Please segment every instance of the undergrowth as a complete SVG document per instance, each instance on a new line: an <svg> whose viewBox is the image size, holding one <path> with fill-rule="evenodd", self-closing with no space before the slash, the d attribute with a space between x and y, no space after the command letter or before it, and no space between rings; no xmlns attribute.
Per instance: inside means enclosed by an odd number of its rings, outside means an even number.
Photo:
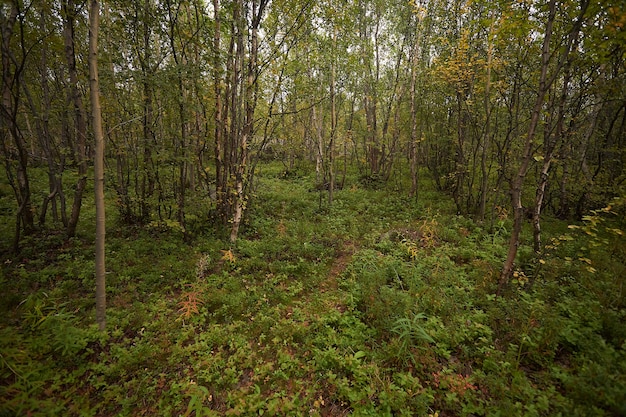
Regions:
<svg viewBox="0 0 626 417"><path fill-rule="evenodd" d="M539 257L522 254L511 284L500 298L494 295L511 221L501 214L496 228L456 215L449 199L422 185L423 197L415 203L396 190L364 186L356 180L337 192L332 206L320 206L313 175L305 171L285 177L277 165L262 166L242 237L233 247L200 228L190 243L178 232L166 228L126 229L111 223L107 246L108 329L101 334L94 325L92 230L86 229L71 241L51 232L31 239L20 256L3 255L0 282L3 289L0 319L0 416L273 415L306 416L626 416L626 314L623 291L626 248L619 232L624 226L624 205L618 201L610 210L595 212L571 229L557 221L546 223L547 245Z"/></svg>

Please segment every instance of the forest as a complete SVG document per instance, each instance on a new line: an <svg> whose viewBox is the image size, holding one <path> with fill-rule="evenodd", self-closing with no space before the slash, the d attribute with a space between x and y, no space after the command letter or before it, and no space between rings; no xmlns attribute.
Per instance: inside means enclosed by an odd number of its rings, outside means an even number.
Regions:
<svg viewBox="0 0 626 417"><path fill-rule="evenodd" d="M4 0L0 5L0 163L0 416L484 416L626 416L626 1L587 0Z"/></svg>

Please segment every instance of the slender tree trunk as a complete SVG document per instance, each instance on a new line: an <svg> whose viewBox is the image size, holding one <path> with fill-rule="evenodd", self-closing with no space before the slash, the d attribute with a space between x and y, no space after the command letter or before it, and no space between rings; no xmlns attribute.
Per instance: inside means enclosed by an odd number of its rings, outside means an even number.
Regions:
<svg viewBox="0 0 626 417"><path fill-rule="evenodd" d="M552 139L550 133L544 136L544 153L543 165L541 170L537 187L532 221L533 227L533 246L535 253L541 252L541 211L542 211L545 193L549 178L549 172L555 151L560 143L564 140L564 120L571 76L571 51L577 49L579 42L579 34L589 1L583 1L581 4L581 11L568 37L568 41L560 57L557 71L564 67L564 75L562 83L562 87L558 106L555 133ZM573 121L577 118L573 116Z"/></svg>
<svg viewBox="0 0 626 417"><path fill-rule="evenodd" d="M384 113L382 116L381 143L380 168L384 181L387 181L391 175L394 165L399 134L398 124L400 107L399 103L403 102L403 98L405 91L405 86L401 77L404 69L403 60L405 53L406 38L403 38L402 44L398 50L395 62L395 74L392 87L390 86L391 93L386 105ZM389 135L390 126L392 126L392 134Z"/></svg>
<svg viewBox="0 0 626 417"><path fill-rule="evenodd" d="M2 36L1 50L2 72L2 106L0 113L0 139L7 177L15 195L18 208L16 216L16 224L13 245L13 251L18 252L22 229L25 234L31 234L34 230L34 215L31 202L30 182L27 169L28 163L28 150L17 121L19 108L21 86L20 81L26 58L26 47L22 42L20 45L22 58L19 62L11 49L11 40L19 11L17 3L12 3L6 17L4 8L0 17ZM13 164L14 159L18 160L14 169ZM8 143L11 138L13 147ZM20 20L20 25L24 24Z"/></svg>
<svg viewBox="0 0 626 417"><path fill-rule="evenodd" d="M104 182L104 137L102 127L101 108L99 94L98 59L99 1L91 0L89 12L89 62L90 84L90 94L93 124L93 130L95 141L95 161L94 161L96 220L95 266L96 270L96 321L100 330L105 330L106 324L106 297L105 274L105 238L106 228L105 217Z"/></svg>
<svg viewBox="0 0 626 417"><path fill-rule="evenodd" d="M187 130L185 100L185 90L183 81L182 66L185 62L184 55L180 56L175 40L175 30L178 19L178 8L173 15L171 0L166 1L169 21L169 37L172 54L176 67L178 94L177 100L178 104L178 114L180 125L180 136L178 140L174 145L176 150L176 156L179 160L177 173L178 177L178 183L176 196L177 204L176 217L181 227L185 230L185 212L188 162L187 161Z"/></svg>
<svg viewBox="0 0 626 417"><path fill-rule="evenodd" d="M251 23L251 30L249 36L250 47L247 66L246 82L244 88L244 98L245 108L244 123L238 151L238 156L236 164L235 183L235 189L236 195L233 220L230 236L230 242L234 243L237 239L247 202L247 188L249 179L248 158L248 143L254 134L254 118L257 101L258 79L258 56L259 28L264 12L269 0L253 0L251 4L251 10L252 14ZM239 32L241 42L243 39L243 31Z"/></svg>
<svg viewBox="0 0 626 417"><path fill-rule="evenodd" d="M323 181L325 180L325 175L323 167L324 154L323 139L323 122L319 120L317 115L316 106L313 106L311 110L311 122L312 130L314 130L316 139L315 142L315 150L316 172L316 183L323 185Z"/></svg>
<svg viewBox="0 0 626 417"><path fill-rule="evenodd" d="M51 103L51 98L47 72L48 64L48 47L47 42L43 42L41 56L41 65L40 76L42 91L42 100L41 113L39 119L40 131L39 135L40 145L45 156L48 167L49 194L44 198L39 217L39 223L42 227L45 223L47 213L48 205L51 204L53 221L57 222L59 218L57 203L57 198L64 199L62 183L57 167L55 154L50 132L49 122ZM40 13L40 29L41 33L45 33L46 27L46 8L42 6ZM30 107L35 111L34 102Z"/></svg>
<svg viewBox="0 0 626 417"><path fill-rule="evenodd" d="M143 27L143 55L141 62L143 81L143 166L140 193L140 211L139 215L142 223L146 222L150 219L151 211L149 200L153 195L155 186L154 171L154 165L152 155L152 149L155 145L155 137L153 124L154 120L153 97L153 87L151 79L152 65L151 52L152 48L151 41L151 23L149 19L151 4L151 0L144 0Z"/></svg>
<svg viewBox="0 0 626 417"><path fill-rule="evenodd" d="M552 30L556 13L556 0L551 0L549 4L549 15L543 40L540 75L538 93L532 113L529 128L526 137L521 162L516 175L512 180L511 193L511 197L513 213L513 228L511 234L507 256L499 279L498 294L508 282L513 272L514 266L519 244L519 240L524 217L524 209L522 203L522 191L524 180L528 170L532 156L532 145L541 114L545 96L550 86L547 80L547 74L550 61L550 43L552 35Z"/></svg>
<svg viewBox="0 0 626 417"><path fill-rule="evenodd" d="M86 149L87 127L87 118L85 109L79 88L78 74L77 70L75 54L75 36L74 32L75 6L73 0L63 1L63 29L65 48L65 54L70 82L70 101L74 107L75 121L75 157L78 168L79 178L76 185L71 212L67 227L67 234L70 238L75 235L77 225L79 220L83 195L87 180L87 160Z"/></svg>
<svg viewBox="0 0 626 417"><path fill-rule="evenodd" d="M541 250L541 215L545 193L549 178L549 172L552 162L554 152L558 145L563 140L563 126L564 108L567 97L570 75L568 72L564 78L563 85L557 112L556 128L552 137L551 129L545 129L544 134L544 142L543 147L544 152L543 159L535 194L535 201L532 214L533 236L533 248L536 254L539 254Z"/></svg>
<svg viewBox="0 0 626 417"><path fill-rule="evenodd" d="M223 173L223 144L225 121L223 118L222 98L222 85L223 81L222 62L220 55L221 33L220 3L219 0L213 0L214 23L213 54L213 59L215 106L214 154L215 162L216 184L216 202L224 200L225 179Z"/></svg>
<svg viewBox="0 0 626 417"><path fill-rule="evenodd" d="M329 181L328 190L328 204L332 206L334 195L335 178L334 169L334 155L335 141L337 126L336 92L336 64L337 42L337 29L335 26L333 29L331 65L330 93L331 105L331 128L328 149L328 177Z"/></svg>
<svg viewBox="0 0 626 417"><path fill-rule="evenodd" d="M365 112L367 131L365 139L365 150L370 176L378 176L380 169L379 163L380 157L380 146L378 134L378 122L377 117L378 95L376 89L379 78L379 70L378 35L380 19L377 18L373 36L375 44L375 48L374 55L375 63L372 65L370 48L371 36L368 30L370 26L368 19L367 5L365 3L359 15L360 20L359 33L361 44L363 64L366 72L364 83L364 88L363 107Z"/></svg>
<svg viewBox="0 0 626 417"><path fill-rule="evenodd" d="M484 222L485 218L489 179L489 171L487 167L487 159L490 148L491 124L491 105L490 100L492 57L493 53L492 36L494 21L493 19L490 26L490 32L488 41L487 60L484 107L485 115L485 123L484 134L482 143L481 164L481 176L479 208L478 217L481 222Z"/></svg>
<svg viewBox="0 0 626 417"><path fill-rule="evenodd" d="M418 62L419 42L420 38L418 37L415 41L412 49L411 64L410 98L411 128L411 133L409 147L409 157L410 165L411 185L410 194L417 202L419 188L418 179L419 181L418 172L417 149L418 144L417 129L418 125L417 116L417 80Z"/></svg>
<svg viewBox="0 0 626 417"><path fill-rule="evenodd" d="M343 150L344 157L343 166L342 178L341 183L341 188L343 189L345 185L345 181L347 176L348 158L348 145L349 143L353 145L353 151L351 154L352 158L356 157L356 144L354 140L353 133L353 122L354 118L356 97L354 97L350 103L350 111L347 122L347 128L345 134Z"/></svg>
<svg viewBox="0 0 626 417"><path fill-rule="evenodd" d="M237 121L231 125L230 149L231 153L229 163L231 188L233 196L229 196L229 209L232 223L229 238L232 245L236 242L243 213L243 179L245 167L241 166L247 156L248 129L252 127L247 117L250 95L253 91L249 89L252 75L249 67L245 82L238 82L239 75L243 77L245 53L244 46L244 23L247 23L243 0L236 0L233 9L233 24L235 32L235 38L236 52L233 76L232 97L232 114L234 119L237 115Z"/></svg>
<svg viewBox="0 0 626 417"><path fill-rule="evenodd" d="M465 181L467 173L467 161L465 155L465 139L466 141L465 117L463 107L462 91L457 91L457 120L456 129L457 139L455 161L455 179L453 191L453 196L457 209L459 213L463 212L464 192Z"/></svg>

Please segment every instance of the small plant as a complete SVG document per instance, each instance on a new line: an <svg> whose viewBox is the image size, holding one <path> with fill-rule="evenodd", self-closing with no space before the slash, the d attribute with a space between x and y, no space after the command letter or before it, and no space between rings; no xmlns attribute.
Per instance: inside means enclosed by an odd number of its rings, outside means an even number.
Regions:
<svg viewBox="0 0 626 417"><path fill-rule="evenodd" d="M448 390L453 393L463 396L468 390L474 391L478 388L473 384L469 382L470 378L471 377L460 374L455 374L440 372L436 372L432 374L433 378L434 385L438 388L443 388Z"/></svg>
<svg viewBox="0 0 626 417"><path fill-rule="evenodd" d="M432 248L437 245L438 237L438 233L439 224L434 216L433 218L423 220L423 221L419 228L421 236L420 238L420 242L422 246L428 248Z"/></svg>
<svg viewBox="0 0 626 417"><path fill-rule="evenodd" d="M222 256L221 260L229 262L231 264L235 264L236 262L236 257L232 249L227 249L229 250L222 250Z"/></svg>
<svg viewBox="0 0 626 417"><path fill-rule="evenodd" d="M190 289L182 294L182 300L178 303L180 307L179 311L182 319L188 319L197 314L199 314L199 308L203 303L200 298L202 292L196 288L192 285L188 285Z"/></svg>
<svg viewBox="0 0 626 417"><path fill-rule="evenodd" d="M206 278L206 277L210 271L210 267L212 262L210 255L206 254L202 256L201 256L197 263L196 264L196 278L199 279Z"/></svg>
<svg viewBox="0 0 626 417"><path fill-rule="evenodd" d="M189 401L187 409L183 416L187 417L193 415L198 416L208 416L215 415L210 408L203 405L207 402L212 402L212 396L207 388L191 380L188 385L186 394L189 398Z"/></svg>
<svg viewBox="0 0 626 417"><path fill-rule="evenodd" d="M428 318L422 313L417 314L414 314L412 318L403 317L396 320L391 330L391 332L397 335L400 342L398 356L405 356L409 354L411 348L419 346L421 342L434 343L434 339L430 336L422 326L422 322Z"/></svg>
<svg viewBox="0 0 626 417"><path fill-rule="evenodd" d="M410 256L411 260L416 261L419 257L419 249L418 245L414 242L406 238L402 240L402 243L405 247L409 256Z"/></svg>

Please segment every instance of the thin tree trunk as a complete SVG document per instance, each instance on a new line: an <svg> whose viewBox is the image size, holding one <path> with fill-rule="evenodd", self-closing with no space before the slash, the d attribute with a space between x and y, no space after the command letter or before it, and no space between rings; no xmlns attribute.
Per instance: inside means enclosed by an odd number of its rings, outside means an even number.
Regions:
<svg viewBox="0 0 626 417"><path fill-rule="evenodd" d="M323 170L324 149L323 144L323 136L322 129L323 125L321 121L318 121L316 106L313 106L311 110L311 125L317 139L315 142L316 178L316 183L322 185L325 177Z"/></svg>
<svg viewBox="0 0 626 417"><path fill-rule="evenodd" d="M482 144L481 163L481 175L480 198L478 218L482 222L484 222L485 218L489 179L489 171L487 168L487 158L490 147L491 125L491 111L490 98L492 57L493 53L492 36L494 22L493 18L490 27L490 32L488 42L486 79L485 88L484 110L486 119Z"/></svg>
<svg viewBox="0 0 626 417"><path fill-rule="evenodd" d="M44 198L41 209L39 218L39 222L42 227L45 223L48 205L52 204L52 213L53 221L57 222L59 218L58 214L57 197L64 199L61 177L58 174L49 126L49 119L51 104L51 97L49 88L47 71L48 65L47 61L48 51L47 42L43 42L42 47L40 76L42 91L42 101L40 123L40 144L44 153L47 162L48 168L49 194ZM40 9L40 29L41 33L45 33L46 27L46 19L45 8ZM35 111L34 105L30 105Z"/></svg>
<svg viewBox="0 0 626 417"><path fill-rule="evenodd" d="M20 78L24 67L26 55L25 45L21 42L22 61L18 62L11 49L11 40L19 11L17 3L12 3L8 16L4 16L4 9L0 19L2 34L1 52L2 70L2 106L0 114L0 138L7 176L15 195L18 208L16 216L16 225L13 246L15 252L19 251L19 242L21 237L22 227L25 234L33 233L34 229L34 218L31 201L30 183L27 170L28 160L27 146L17 123L20 95ZM13 174L13 161L17 157L17 164ZM9 147L9 137L11 138L15 149Z"/></svg>
<svg viewBox="0 0 626 417"><path fill-rule="evenodd" d="M246 83L244 87L244 98L245 108L244 123L238 151L238 157L236 162L235 185L236 195L233 220L230 237L230 242L234 243L237 239L247 201L248 161L248 141L251 140L254 133L254 117L257 100L258 78L258 33L264 10L268 3L268 0L253 0L251 6L252 17L251 22L251 32L249 36L250 48L248 59ZM243 31L239 31L240 41L243 41Z"/></svg>
<svg viewBox="0 0 626 417"><path fill-rule="evenodd" d="M99 83L97 57L98 50L99 0L91 0L89 12L89 62L90 84L90 94L93 124L93 130L95 141L95 159L94 163L96 220L95 265L96 281L96 321L100 330L105 330L106 324L106 297L105 274L105 236L106 232L105 213L104 186L104 137L102 127L101 108L99 94Z"/></svg>
<svg viewBox="0 0 626 417"><path fill-rule="evenodd" d="M232 221L229 239L232 244L236 242L243 213L243 175L241 163L246 161L247 152L248 130L250 126L247 117L249 93L251 94L250 86L251 76L249 70L244 82L239 82L238 78L244 72L244 40L245 36L243 23L247 21L245 14L243 0L236 0L233 6L233 25L236 50L231 94L232 106L233 123L231 127L229 168L230 172L229 187L229 211L232 216L230 220ZM233 192L230 196L231 187Z"/></svg>
<svg viewBox="0 0 626 417"><path fill-rule="evenodd" d="M222 97L222 64L220 56L221 32L220 4L219 0L213 0L214 22L213 59L215 106L215 116L214 145L216 181L216 201L219 202L225 200L223 195L225 187L223 171L223 144L225 121L223 118Z"/></svg>
<svg viewBox="0 0 626 417"><path fill-rule="evenodd" d="M462 206L464 201L463 193L467 171L467 161L465 155L465 129L462 93L461 91L457 91L457 121L456 128L457 138L455 164L455 181L453 191L453 196L458 213L463 212Z"/></svg>
<svg viewBox="0 0 626 417"><path fill-rule="evenodd" d="M513 179L511 190L511 195L512 207L514 215L513 220L513 228L511 234L507 256L500 275L497 294L499 294L503 288L508 282L513 272L514 266L519 244L519 239L522 227L524 216L524 209L522 203L522 191L524 180L528 170L532 156L532 145L541 114L545 95L550 86L547 80L547 75L550 58L550 43L552 35L552 30L556 13L556 0L551 0L549 4L549 15L547 23L542 47L541 70L537 97L533 109L530 124L526 137L521 162L516 175Z"/></svg>
<svg viewBox="0 0 626 417"><path fill-rule="evenodd" d="M353 137L353 123L355 110L355 106L356 96L351 100L350 109L350 113L348 117L347 124L347 128L345 134L343 150L344 157L343 166L342 178L341 183L341 188L344 188L347 175L348 159L348 143L351 143L353 146L353 150L352 157L356 157L356 143Z"/></svg>
<svg viewBox="0 0 626 417"><path fill-rule="evenodd" d="M555 150L560 142L564 140L564 130L563 126L565 113L565 107L568 95L569 85L571 78L571 51L576 50L579 42L579 33L581 29L588 5L590 1L582 1L579 16L568 36L568 41L560 57L557 71L563 67L565 72L558 108L556 126L554 138L550 139L550 134L544 136L544 158L537 188L532 220L533 226L533 246L535 253L541 252L541 226L540 219L545 193L549 178L549 171L553 158Z"/></svg>
<svg viewBox="0 0 626 417"><path fill-rule="evenodd" d="M65 48L65 54L70 82L70 95L69 99L74 108L75 120L75 136L76 140L74 149L76 162L78 166L78 170L79 178L76 185L70 217L68 220L67 231L68 238L74 236L76 232L76 228L79 220L82 202L82 198L87 180L87 166L86 143L87 131L86 114L78 84L79 85L75 54L74 29L75 6L72 0L63 3L63 29Z"/></svg>
<svg viewBox="0 0 626 417"><path fill-rule="evenodd" d="M411 177L411 184L410 195L417 201L418 197L419 185L417 153L418 140L417 133L417 80L418 58L420 37L418 37L414 42L411 60L410 102L411 124L411 133L409 147L410 173Z"/></svg>
<svg viewBox="0 0 626 417"><path fill-rule="evenodd" d="M177 219L185 234L186 234L185 221L186 185L188 164L186 160L187 156L187 131L185 101L185 91L183 81L182 66L185 62L184 55L180 57L175 40L175 29L178 19L178 8L175 15L172 14L172 5L170 0L166 1L169 21L169 37L172 54L176 67L178 94L178 114L180 125L180 138L175 144L176 156L179 160L177 176L178 175L178 189L176 194L177 206L176 215Z"/></svg>
<svg viewBox="0 0 626 417"><path fill-rule="evenodd" d="M328 190L328 204L332 206L334 195L335 176L334 171L334 155L335 139L337 127L336 91L336 70L337 28L334 26L333 31L332 46L333 50L331 54L331 71L330 88L331 110L331 128L328 149L328 177L329 181Z"/></svg>
<svg viewBox="0 0 626 417"><path fill-rule="evenodd" d="M152 149L155 144L155 137L153 125L154 118L153 99L153 88L151 78L152 67L151 58L151 25L148 19L150 12L151 0L144 0L143 45L143 56L141 60L141 64L143 76L143 89L144 93L143 102L143 165L140 193L140 215L141 222L145 223L150 219L151 211L149 200L154 193L155 183L153 168Z"/></svg>

